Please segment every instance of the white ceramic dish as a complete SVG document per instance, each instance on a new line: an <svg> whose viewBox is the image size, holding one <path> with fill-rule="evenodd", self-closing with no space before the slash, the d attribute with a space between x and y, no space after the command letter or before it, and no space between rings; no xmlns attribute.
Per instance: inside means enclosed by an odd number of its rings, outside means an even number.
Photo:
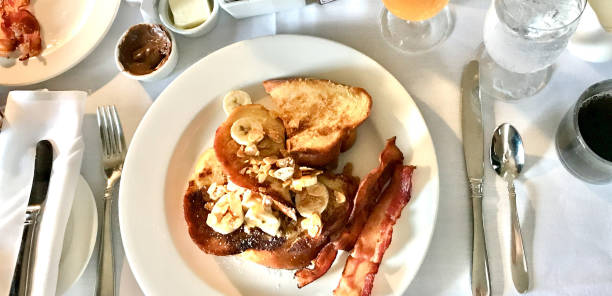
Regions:
<svg viewBox="0 0 612 296"><path fill-rule="evenodd" d="M209 32L217 25L218 19L219 7L219 3L215 0L209 0L212 2L213 6L210 17L203 23L193 28L185 29L179 28L175 26L171 20L170 11L168 0L159 0L158 7L159 18L164 26L165 26L175 33L190 37L198 37L203 35Z"/></svg>
<svg viewBox="0 0 612 296"><path fill-rule="evenodd" d="M219 1L222 8L235 18L239 19L259 15L273 13L280 11L295 9L306 5L306 0L243 0L226 3L222 0Z"/></svg>
<svg viewBox="0 0 612 296"><path fill-rule="evenodd" d="M292 271L273 270L232 257L217 257L205 254L190 240L183 214L183 194L197 157L205 149L211 147L215 130L225 119L221 99L226 92L233 89L244 89L254 98L266 97L261 82L267 79L294 76L309 76L325 78L365 88L373 98L373 107L370 118L359 128L357 141L352 148L341 156L341 162L350 161L355 164L355 173L362 177L378 164L378 156L387 138L398 136L397 144L404 153L406 162L418 166L414 178L413 197L395 228L392 243L384 259L374 285L374 295L401 295L411 282L426 254L436 220L439 186L437 162L431 138L422 116L408 93L392 75L370 58L351 48L328 40L305 36L278 35L235 43L208 55L181 74L155 101L141 122L133 138L125 163L119 196L119 216L122 239L128 261L141 288L148 295L330 295L337 284L346 259L346 252L340 256L326 275L303 289L297 289Z"/></svg>
<svg viewBox="0 0 612 296"><path fill-rule="evenodd" d="M0 85L11 86L27 85L43 81L54 77L66 71L82 60L93 50L106 34L112 24L119 7L121 0L96 0L84 1L62 0L39 0L31 2L32 10L40 24L44 50L40 57L31 58L24 63L13 58L9 59L0 58Z"/></svg>
<svg viewBox="0 0 612 296"><path fill-rule="evenodd" d="M93 193L84 178L80 176L77 186L74 199L66 229L62 251L59 265L58 282L56 292L57 295L62 295L80 278L88 264L95 246L97 234L98 218L97 211Z"/></svg>
<svg viewBox="0 0 612 296"><path fill-rule="evenodd" d="M160 25L169 35L171 40L171 47L170 54L168 58L161 67L154 71L148 74L142 75L136 75L132 74L125 70L122 64L119 60L119 46L131 28L127 30L122 35L117 42L115 48L115 52L114 57L116 66L119 71L124 75L132 79L144 81L155 81L163 78L169 75L174 69L178 61L178 48L177 43L173 34L166 28Z"/></svg>

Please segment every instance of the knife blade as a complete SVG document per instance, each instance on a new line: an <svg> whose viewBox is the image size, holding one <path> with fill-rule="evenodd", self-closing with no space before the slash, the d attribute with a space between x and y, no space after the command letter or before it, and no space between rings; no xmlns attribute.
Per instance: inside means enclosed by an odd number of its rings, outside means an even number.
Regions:
<svg viewBox="0 0 612 296"><path fill-rule="evenodd" d="M482 185L484 173L484 143L481 106L479 90L479 62L474 60L467 64L464 69L461 82L462 110L462 133L464 154L467 174L470 190L472 202L473 236L472 270L471 277L472 295L476 296L486 296L490 295L490 283L483 223L482 210Z"/></svg>
<svg viewBox="0 0 612 296"><path fill-rule="evenodd" d="M477 95L474 95L475 90L478 86L479 80L479 65L477 61L472 61L465 66L462 78L461 86L462 102L462 134L467 174L469 179L478 179L482 180L484 172L484 142L482 120L482 115L480 99Z"/></svg>
<svg viewBox="0 0 612 296"><path fill-rule="evenodd" d="M44 206L44 202L46 198L52 169L53 155L53 148L51 143L45 139L37 143L33 179L31 191L26 211L26 215L20 248L12 280L10 291L10 295L29 295L31 292L31 284L34 264L33 255L36 249L36 244L38 217Z"/></svg>

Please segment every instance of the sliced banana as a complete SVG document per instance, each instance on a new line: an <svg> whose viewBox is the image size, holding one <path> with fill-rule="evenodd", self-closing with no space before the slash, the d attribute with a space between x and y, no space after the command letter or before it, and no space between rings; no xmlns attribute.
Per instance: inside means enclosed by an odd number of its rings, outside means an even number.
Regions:
<svg viewBox="0 0 612 296"><path fill-rule="evenodd" d="M266 206L262 203L257 203L250 207L245 216L245 224L249 227L256 227L260 229L264 232L268 234L276 237L279 233L278 231L280 227L280 221L274 214L269 206Z"/></svg>
<svg viewBox="0 0 612 296"><path fill-rule="evenodd" d="M206 222L207 225L217 232L223 234L227 234L232 232L239 228L244 223L244 217L240 197L233 193L227 193L220 198L215 204L212 210L208 215Z"/></svg>
<svg viewBox="0 0 612 296"><path fill-rule="evenodd" d="M225 95L223 99L223 108L226 114L229 115L236 108L243 105L251 104L252 102L251 98L250 98L249 94L241 90L232 90Z"/></svg>
<svg viewBox="0 0 612 296"><path fill-rule="evenodd" d="M241 145L258 144L264 137L264 130L262 125L257 119L248 117L244 117L237 120L232 124L230 132L232 139Z"/></svg>
<svg viewBox="0 0 612 296"><path fill-rule="evenodd" d="M326 209L329 199L329 193L326 187L322 183L317 183L317 184L307 187L305 191L298 192L295 197L296 208L300 214L304 217L309 217L315 214L320 214Z"/></svg>

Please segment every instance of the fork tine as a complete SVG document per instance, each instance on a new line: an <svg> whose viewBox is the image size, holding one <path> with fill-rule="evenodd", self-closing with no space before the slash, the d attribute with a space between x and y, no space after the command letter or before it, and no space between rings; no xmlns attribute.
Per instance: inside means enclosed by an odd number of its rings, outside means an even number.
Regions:
<svg viewBox="0 0 612 296"><path fill-rule="evenodd" d="M108 131L109 141L111 149L111 156L113 156L117 154L118 153L117 144L115 136L115 129L113 121L111 118L110 110L110 106L106 105L104 109L105 109L105 119L107 123L108 127Z"/></svg>
<svg viewBox="0 0 612 296"><path fill-rule="evenodd" d="M112 131L108 117L106 111L106 106L102 106L102 116L106 133L107 156L107 157L111 157L113 154L113 146L111 140Z"/></svg>
<svg viewBox="0 0 612 296"><path fill-rule="evenodd" d="M102 145L102 150L104 157L108 157L110 155L109 152L109 146L107 130L106 125L104 118L104 114L103 108L102 106L98 106L97 111L97 119L100 132L101 141Z"/></svg>
<svg viewBox="0 0 612 296"><path fill-rule="evenodd" d="M111 112L114 123L117 133L115 134L118 145L118 149L120 154L124 155L126 151L126 148L124 135L123 130L119 116L116 108L114 104L111 107Z"/></svg>

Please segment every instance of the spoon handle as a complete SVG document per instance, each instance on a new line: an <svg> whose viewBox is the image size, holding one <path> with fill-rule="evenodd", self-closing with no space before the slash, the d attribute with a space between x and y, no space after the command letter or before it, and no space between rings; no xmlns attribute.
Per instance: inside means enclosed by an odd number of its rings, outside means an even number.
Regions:
<svg viewBox="0 0 612 296"><path fill-rule="evenodd" d="M515 288L519 293L523 293L527 291L529 284L529 279L526 259L524 250L522 236L517 212L515 186L512 180L508 182L508 187L510 203L511 227L510 247L511 257L511 269L512 277Z"/></svg>

